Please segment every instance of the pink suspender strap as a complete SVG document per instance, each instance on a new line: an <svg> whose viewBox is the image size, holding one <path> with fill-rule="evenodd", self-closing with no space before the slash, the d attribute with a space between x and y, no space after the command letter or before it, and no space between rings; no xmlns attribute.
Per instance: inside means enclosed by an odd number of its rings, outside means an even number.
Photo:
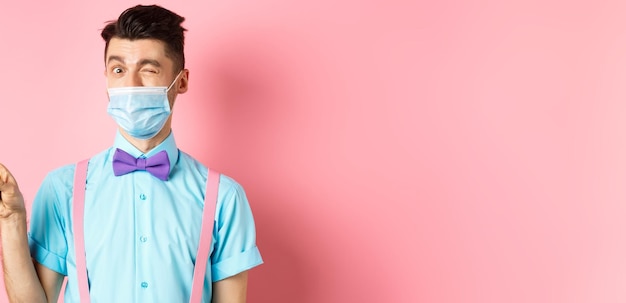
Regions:
<svg viewBox="0 0 626 303"><path fill-rule="evenodd" d="M207 181L204 205L202 224L199 243L194 270L190 303L201 302L206 271L207 264L209 257L214 221L215 209L217 202L220 174L216 171L209 169ZM85 191L88 163L89 158L77 163L74 178L74 184L72 221L74 228L74 239L78 285L78 289L80 297L80 302L85 303L90 302L84 241L84 209Z"/></svg>
<svg viewBox="0 0 626 303"><path fill-rule="evenodd" d="M210 248L212 240L213 227L214 223L215 209L217 203L220 174L216 171L209 169L205 197L203 215L202 226L194 271L190 303L197 303L201 302L207 264L209 257Z"/></svg>
<svg viewBox="0 0 626 303"><path fill-rule="evenodd" d="M81 303L86 303L90 302L88 281L87 275L84 240L84 230L83 225L85 193L88 159L84 159L76 164L74 179L73 194L73 208L72 219L74 230L74 244L75 248L76 264L78 283L78 289Z"/></svg>

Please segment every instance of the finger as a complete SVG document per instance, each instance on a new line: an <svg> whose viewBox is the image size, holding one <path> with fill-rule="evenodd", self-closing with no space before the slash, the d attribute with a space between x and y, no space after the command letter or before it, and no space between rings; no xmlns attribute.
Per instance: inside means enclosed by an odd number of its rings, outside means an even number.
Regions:
<svg viewBox="0 0 626 303"><path fill-rule="evenodd" d="M6 166L1 163L0 164L0 192L11 195L12 194L19 191L17 183L15 179L10 172L6 167Z"/></svg>

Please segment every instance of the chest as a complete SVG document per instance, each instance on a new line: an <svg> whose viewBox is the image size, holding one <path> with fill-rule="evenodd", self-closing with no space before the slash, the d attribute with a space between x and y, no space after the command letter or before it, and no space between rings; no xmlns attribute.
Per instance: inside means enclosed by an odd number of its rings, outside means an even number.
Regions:
<svg viewBox="0 0 626 303"><path fill-rule="evenodd" d="M204 194L203 187L183 185L157 181L148 174L132 174L121 178L117 178L101 184L92 182L88 183L85 198L84 228L85 232L85 248L87 256L91 256L93 262L105 262L109 264L118 264L122 262L132 263L144 259L170 264L172 260L192 264L197 250L202 220L203 198Z"/></svg>

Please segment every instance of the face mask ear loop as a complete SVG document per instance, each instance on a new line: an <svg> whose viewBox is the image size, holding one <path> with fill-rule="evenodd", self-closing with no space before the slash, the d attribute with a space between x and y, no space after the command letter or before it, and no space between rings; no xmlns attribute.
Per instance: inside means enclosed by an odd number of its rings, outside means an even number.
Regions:
<svg viewBox="0 0 626 303"><path fill-rule="evenodd" d="M181 75L183 70L181 70L177 75L173 81L167 89L166 92L170 92L169 91L173 86Z"/></svg>

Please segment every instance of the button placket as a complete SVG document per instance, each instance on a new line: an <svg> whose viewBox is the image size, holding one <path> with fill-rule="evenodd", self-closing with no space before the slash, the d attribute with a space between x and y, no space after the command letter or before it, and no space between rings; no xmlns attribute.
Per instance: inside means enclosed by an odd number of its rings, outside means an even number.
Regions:
<svg viewBox="0 0 626 303"><path fill-rule="evenodd" d="M149 209L150 207L148 196L147 189L140 186L136 188L135 196L136 226L137 226L136 233L137 260L137 270L138 285L141 293L144 294L140 296L150 296L148 280L150 276L150 266L148 262L150 253L150 247L148 244L150 228L150 219L146 215L150 213ZM147 300L148 297L141 297L141 300Z"/></svg>

